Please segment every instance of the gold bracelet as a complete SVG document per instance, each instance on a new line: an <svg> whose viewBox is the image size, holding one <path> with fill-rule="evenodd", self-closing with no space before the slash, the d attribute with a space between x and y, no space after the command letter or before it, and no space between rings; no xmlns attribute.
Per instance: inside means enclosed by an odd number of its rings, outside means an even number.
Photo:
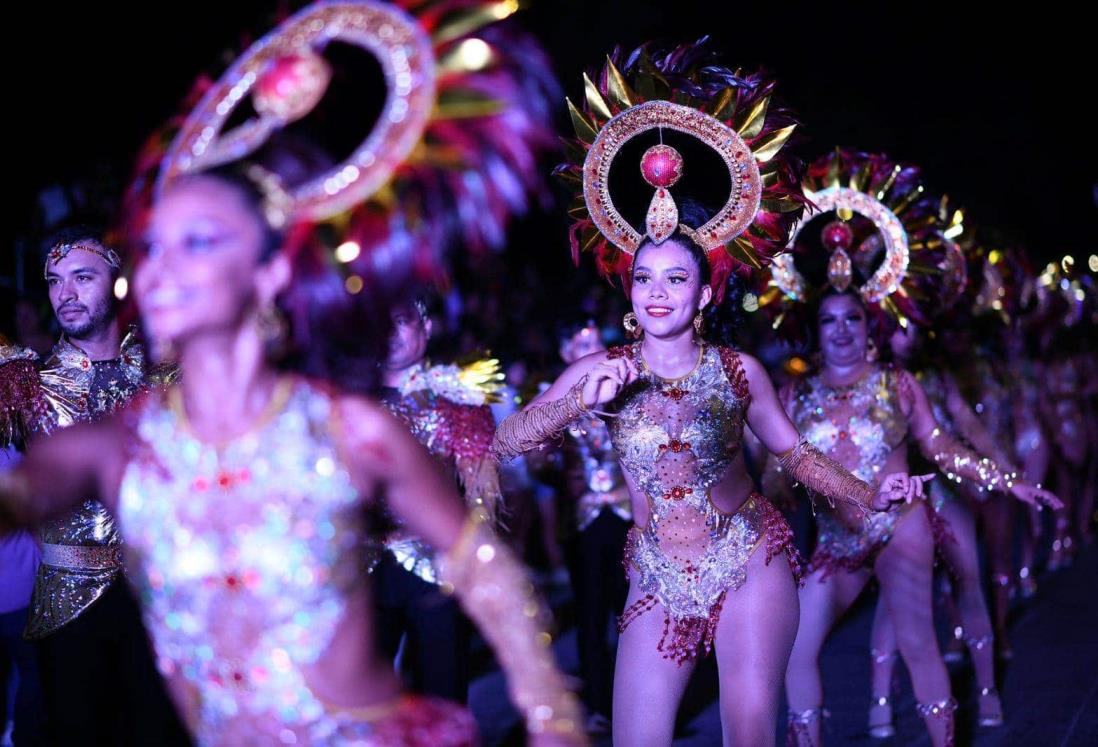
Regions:
<svg viewBox="0 0 1098 747"><path fill-rule="evenodd" d="M838 462L824 454L811 443L802 438L796 446L778 456L778 461L783 470L795 480L805 486L810 492L815 491L825 496L833 508L836 500L856 506L866 511L881 512L871 505L877 492L868 484L855 476Z"/></svg>
<svg viewBox="0 0 1098 747"><path fill-rule="evenodd" d="M501 462L541 446L548 440L561 434L569 425L589 410L582 403L582 384L577 382L566 394L556 400L533 403L521 411L506 418L497 428L489 451L496 460Z"/></svg>
<svg viewBox="0 0 1098 747"><path fill-rule="evenodd" d="M583 413L589 413L591 408L586 405L583 400L583 388L587 380L586 375L572 388L575 390L575 394L578 406Z"/></svg>

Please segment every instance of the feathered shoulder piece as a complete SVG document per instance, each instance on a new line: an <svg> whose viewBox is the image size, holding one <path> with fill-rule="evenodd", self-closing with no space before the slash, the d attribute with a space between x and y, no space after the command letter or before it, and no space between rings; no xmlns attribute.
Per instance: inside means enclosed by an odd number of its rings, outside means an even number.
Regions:
<svg viewBox="0 0 1098 747"><path fill-rule="evenodd" d="M11 344L0 335L0 449L12 445L21 446L42 418L48 416L48 404L44 396L38 369L38 356L34 351Z"/></svg>
<svg viewBox="0 0 1098 747"><path fill-rule="evenodd" d="M775 81L761 72L747 74L721 66L705 39L665 50L647 44L628 54L614 53L594 79L584 75L584 97L580 106L567 102L576 136L567 141L569 160L555 171L577 194L569 210L573 259L578 262L581 251L594 253L601 274L627 279L635 251L646 237L658 245L677 230L689 234L706 252L713 270L713 288L720 288L730 272L759 269L786 246L792 226L804 207L798 166L785 147L798 121L774 99ZM704 214L687 219L679 210L683 200L689 200Z"/></svg>
<svg viewBox="0 0 1098 747"><path fill-rule="evenodd" d="M459 404L477 406L499 402L501 385L504 377L498 359L484 358L470 361L460 365L448 364L418 366L407 372L397 388L405 396L425 390Z"/></svg>

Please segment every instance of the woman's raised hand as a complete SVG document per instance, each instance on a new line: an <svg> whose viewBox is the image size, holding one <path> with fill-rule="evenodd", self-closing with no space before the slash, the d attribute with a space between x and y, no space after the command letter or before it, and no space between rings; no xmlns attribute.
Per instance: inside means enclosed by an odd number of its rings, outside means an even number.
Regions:
<svg viewBox="0 0 1098 747"><path fill-rule="evenodd" d="M629 384L637 378L637 370L632 362L624 358L616 358L603 361L594 366L586 375L582 385L581 396L584 407L590 408L602 405L611 401Z"/></svg>

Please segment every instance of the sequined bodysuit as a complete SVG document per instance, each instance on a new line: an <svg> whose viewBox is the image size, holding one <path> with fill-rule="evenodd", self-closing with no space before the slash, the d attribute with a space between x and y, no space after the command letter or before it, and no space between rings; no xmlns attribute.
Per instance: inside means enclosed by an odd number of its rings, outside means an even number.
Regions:
<svg viewBox="0 0 1098 747"><path fill-rule="evenodd" d="M659 646L666 656L681 662L697 655L700 645L709 651L726 592L740 588L746 580L745 568L753 552L765 542L768 560L787 549L794 563L790 530L779 512L761 496L752 493L735 513L722 513L710 500L710 489L725 478L742 443L743 427L750 394L738 354L727 348L705 347L695 370L681 380L667 381L653 374L644 364L639 344L610 350L610 358L629 356L638 366L639 376L618 399L623 402L609 429L622 466L646 496L650 513L646 527L632 529L625 557L644 596L624 612L621 628L659 602L667 616L667 631Z"/></svg>
<svg viewBox="0 0 1098 747"><path fill-rule="evenodd" d="M37 575L25 636L31 640L41 639L75 619L103 595L122 572L122 552L121 541L112 517L98 501L88 500L74 511L43 523L37 532L44 551ZM96 420L126 403L145 386L144 358L135 333L131 330L121 345L119 359L93 361L80 349L63 338L57 344L39 374L41 393L48 406L30 429L43 434L78 423Z"/></svg>
<svg viewBox="0 0 1098 747"><path fill-rule="evenodd" d="M800 380L795 384L789 415L802 436L827 455L843 464L856 476L873 486L877 486L889 455L904 442L908 429L908 421L901 409L898 387L898 371L890 367L876 366L857 382L847 386L833 387L824 383L819 373ZM833 508L822 504L817 514L818 542L810 564L812 571L821 570L826 574L839 569L853 572L869 565L890 540L898 522L910 508L870 514L863 517L850 511L843 503Z"/></svg>
<svg viewBox="0 0 1098 747"><path fill-rule="evenodd" d="M327 708L307 687L303 669L315 663L328 646L349 603L362 603L366 523L362 502L339 458L334 437L330 395L303 380L284 379L276 391L266 421L247 434L217 448L192 436L178 407L169 407L165 397L149 397L133 414L133 447L120 488L118 519L127 542L127 567L142 602L144 616L162 673L185 682L194 703L184 715L199 744L333 744L356 738L368 740L373 727Z"/></svg>

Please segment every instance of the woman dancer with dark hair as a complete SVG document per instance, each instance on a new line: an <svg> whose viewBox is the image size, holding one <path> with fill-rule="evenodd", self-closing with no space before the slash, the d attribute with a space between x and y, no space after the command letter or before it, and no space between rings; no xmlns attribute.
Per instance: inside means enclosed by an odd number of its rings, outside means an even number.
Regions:
<svg viewBox="0 0 1098 747"><path fill-rule="evenodd" d="M995 661L996 643L1002 635L992 622L984 595L976 531L977 515L989 501L1001 501L1002 495L977 488L954 492L948 485L936 483L931 487L932 504L948 529L950 539L938 547L949 566L956 606L955 639L967 647L972 660L979 695L977 723L981 726L1000 726L1003 722L1002 706L996 686ZM936 421L950 436L971 445L974 452L1007 467L1007 472L1016 472L1007 453L983 427L962 396L954 379L944 367L929 365L917 366L918 332L912 324L906 331L894 333L891 344L897 364L913 371L926 394ZM892 620L885 605L879 604L871 637L871 653L873 660L873 693L869 725L872 736L891 736L892 731L889 693L895 661L896 641ZM1056 509L1061 503L1046 493L1014 492L1014 496L1040 511L1044 504Z"/></svg>
<svg viewBox="0 0 1098 747"><path fill-rule="evenodd" d="M818 221L802 223L794 239L794 252L775 260L772 283L781 291L782 322L802 322L800 313L814 301L820 370L783 388L782 401L792 420L810 442L870 484L882 475L907 469L909 439L952 480L965 479L986 490L1008 490L1031 502L1042 492L1016 481L1014 475L966 448L937 424L923 389L911 374L897 367L878 365L871 330L885 327L887 308L906 320L921 313L909 300L914 293L897 294L907 277L908 262L938 261L938 257L909 256L913 246L942 246L927 240L941 234L936 201L924 195L917 168L893 163L883 156L836 151L811 165L805 191L819 212L839 216L822 228L820 244L807 244L805 227L818 225ZM934 745L952 745L954 701L933 629L931 585L936 531L942 541L941 521L927 503L863 518L842 505L821 507L817 515L817 545L801 595L801 618L786 677L791 733L799 745L820 745L824 695L817 658L832 627L875 575L895 631L899 650L911 675L920 710ZM799 270L797 262L826 268L826 280L816 285Z"/></svg>
<svg viewBox="0 0 1098 747"><path fill-rule="evenodd" d="M442 572L501 660L512 695L535 745L583 744L577 705L552 661L542 606L509 553L474 516L468 519L454 490L410 434L377 403L331 386L337 365L372 363L321 345L351 320L358 335L375 323L358 303L372 255L409 235L398 236L371 196L381 184L396 190L418 186L396 172L400 154L413 150L437 106L433 96L434 50L418 20L387 4L362 2L318 5L301 12L251 49L187 119L162 164L151 208L136 237L141 246L132 285L143 323L159 350L174 349L182 376L178 384L99 424L71 428L31 450L24 464L0 484L0 527L31 525L93 494L115 514L127 542L127 561L164 674L185 720L200 744L295 744L468 745L476 740L470 715L455 704L401 696L393 671L372 650L372 615L367 574L367 509L383 496L391 510L442 553ZM387 145L372 161L359 151L347 162L287 190L276 175L242 162L216 166L266 134L271 122L211 138L240 96L237 73L273 50L279 54L265 70L298 86L281 87L259 75L256 95L275 96L255 108L280 116L306 98L314 105L324 92L313 89L324 63L313 45L335 34L369 49L400 69L386 102L403 116L383 115L367 144ZM324 229L311 225L360 204L349 225L376 220L354 236L364 260L335 255L350 270L344 278L324 250ZM289 358L316 378L277 369L270 358L303 341L316 353ZM409 199L399 207L443 223L447 217ZM435 169L428 180L436 183L447 174ZM466 121L469 126L491 128L492 122Z"/></svg>
<svg viewBox="0 0 1098 747"><path fill-rule="evenodd" d="M563 174L584 190L587 215L574 228L578 246L593 247L602 270L622 276L633 308L625 323L638 341L578 359L533 403L501 424L492 448L504 459L554 440L571 422L594 413L604 417L630 493L634 520L624 555L630 587L621 627L614 686L612 727L615 744L632 747L670 744L679 703L698 656L715 648L720 675L720 704L725 744L773 744L780 683L797 625L797 562L788 525L772 504L754 491L739 454L746 425L777 455L790 473L833 500L845 501L858 511L883 511L894 501L912 500L921 490L921 481L900 473L882 477L879 489L871 487L800 439L781 407L765 370L754 359L707 337L706 312L718 306L732 267L765 259L765 252L780 250L799 202L787 161L777 156L793 122L770 98L773 83L757 76L741 77L715 65L703 45L688 45L657 55L643 47L619 66L610 61L599 78L603 91L588 83L586 113L572 109L579 142L586 151L585 162L562 167ZM668 189L704 159L707 148L717 155L731 190L722 209L700 221L678 208ZM615 174L636 174L632 153L640 157L641 174L655 189L642 235L621 214ZM657 79L678 81L702 99L698 110L649 95ZM686 163L671 141L702 154ZM694 180L712 198L719 181ZM618 160L629 170L614 172Z"/></svg>

